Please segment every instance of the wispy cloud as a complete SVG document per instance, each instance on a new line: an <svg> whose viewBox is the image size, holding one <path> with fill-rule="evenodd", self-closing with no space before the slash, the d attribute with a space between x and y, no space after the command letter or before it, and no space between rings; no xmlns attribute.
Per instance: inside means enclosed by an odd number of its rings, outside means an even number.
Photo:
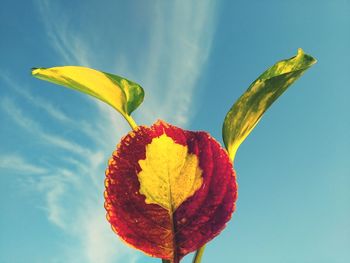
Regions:
<svg viewBox="0 0 350 263"><path fill-rule="evenodd" d="M18 94L25 98L26 99L35 106L40 108L46 112L52 117L60 121L65 122L70 121L70 118L61 110L56 106L55 106L46 100L43 99L37 96L33 96L24 86L14 82L14 80L12 79L6 74L2 72L1 76L0 74L0 79L6 83L8 87L9 87Z"/></svg>
<svg viewBox="0 0 350 263"><path fill-rule="evenodd" d="M15 154L5 154L7 155L2 154L1 156L0 154L0 169L13 171L25 174L42 174L47 173L47 169L44 167L37 165L34 164L25 160L22 156Z"/></svg>
<svg viewBox="0 0 350 263"><path fill-rule="evenodd" d="M70 30L70 22L65 14L62 10L60 6L55 5L54 2L46 0L37 0L36 3L45 27L46 27L46 33L54 50L58 53L63 63L68 64L75 63L79 62L80 65L85 66L89 66L88 58L87 57L90 53L86 50L86 46L82 40L77 33Z"/></svg>
<svg viewBox="0 0 350 263"><path fill-rule="evenodd" d="M39 179L34 181L33 185L37 190L42 192L46 196L45 201L45 205L44 209L47 213L49 221L61 228L66 230L66 220L65 216L66 212L64 207L61 202L61 198L65 195L66 187L64 180L59 176L44 176Z"/></svg>
<svg viewBox="0 0 350 263"><path fill-rule="evenodd" d="M148 108L143 116L145 118L150 118L147 116L158 116L178 125L182 126L187 125L191 118L195 112L194 94L197 89L197 82L209 55L211 46L215 23L215 5L213 1L195 1L185 4L179 0L172 2L164 2L155 4L154 9L155 14L152 25L150 49L147 53L147 68L143 73L144 85L148 87L154 87L149 94L154 98L147 98L151 101L145 104ZM156 94L161 94L161 96L156 96Z"/></svg>
<svg viewBox="0 0 350 263"><path fill-rule="evenodd" d="M80 145L70 141L60 136L49 133L44 131L40 125L35 121L29 117L25 115L17 105L10 98L6 97L1 99L1 106L4 111L11 117L13 121L23 128L41 138L50 146L54 146L62 149L82 155L90 153L90 150Z"/></svg>
<svg viewBox="0 0 350 263"><path fill-rule="evenodd" d="M99 127L94 127L88 122L84 120L74 120L66 113L56 105L45 99L31 93L29 88L25 85L17 83L12 77L4 72L1 73L0 78L7 86L9 88L22 98L29 102L34 106L40 109L50 117L62 123L62 125L66 125L77 130L78 130L86 135L97 144L104 144L104 141L100 138L99 133Z"/></svg>
<svg viewBox="0 0 350 263"><path fill-rule="evenodd" d="M39 0L37 4L50 44L59 56L59 63L92 66L98 65L104 68L112 68L119 72L122 68L128 76L137 76L146 91L146 99L137 114L139 122L148 124L159 118L181 126L188 124L195 111L193 96L197 88L197 83L209 55L215 22L215 8L212 1L207 0L186 2L177 1L171 2L157 2L150 6L150 18L148 28L150 37L143 40L148 43L143 48L142 54L137 57L131 52L118 47L120 34L107 43L102 39L91 41L91 35L86 29L76 30L70 24L70 18L66 16L63 8L51 1ZM48 219L66 232L69 236L77 241L74 247L67 248L68 254L62 255L67 262L88 262L92 263L133 262L138 258L134 252L115 237L105 219L105 212L103 208L103 172L109 154L120 137L130 129L115 111L97 100L95 104L99 119L94 121L104 128L96 132L107 144L99 144L100 149L96 151L89 150L89 154L80 159L86 149L80 145L76 145L65 138L54 136L45 132L42 127L25 116L18 109L11 113L14 120L25 128L34 128L41 133L41 137L57 146L76 153L77 157L65 156L60 158L68 165L64 167L56 167L54 175L41 177L39 190L46 196ZM100 62L95 50L103 53L103 57L125 58L118 61ZM144 63L142 67L136 68L129 61ZM65 169L70 176L63 176L60 170ZM118 54L111 54L111 47L115 47ZM60 118L56 113L50 113L54 118ZM5 100L4 102L14 107L13 103ZM63 117L61 125L66 125ZM67 180L61 178L72 178Z"/></svg>

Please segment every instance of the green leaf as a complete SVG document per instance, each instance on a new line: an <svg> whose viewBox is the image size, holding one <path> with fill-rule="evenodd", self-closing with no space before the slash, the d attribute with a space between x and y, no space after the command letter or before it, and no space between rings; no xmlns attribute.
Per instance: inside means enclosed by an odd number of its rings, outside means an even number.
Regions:
<svg viewBox="0 0 350 263"><path fill-rule="evenodd" d="M294 82L309 68L317 61L311 56L304 53L302 49L298 49L298 54L294 57L278 62L267 70L254 81L243 95L236 101L227 114L224 121L222 130L224 143L232 161L233 161L238 148L245 139L257 124L265 112L280 95Z"/></svg>
<svg viewBox="0 0 350 263"><path fill-rule="evenodd" d="M143 101L144 96L144 92L141 86L133 82L122 77L85 67L75 66L62 66L64 67L41 68L34 68L31 74L35 77L82 92L99 99L108 104L121 113L133 128L137 126L133 120L130 115Z"/></svg>

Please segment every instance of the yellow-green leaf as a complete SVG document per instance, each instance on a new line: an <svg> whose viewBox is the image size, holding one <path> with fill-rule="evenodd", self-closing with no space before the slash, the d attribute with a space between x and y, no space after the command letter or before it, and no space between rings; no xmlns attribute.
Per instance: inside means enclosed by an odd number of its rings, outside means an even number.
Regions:
<svg viewBox="0 0 350 263"><path fill-rule="evenodd" d="M127 120L132 127L137 126L129 115L142 103L144 96L144 92L141 86L133 82L122 77L85 67L75 66L62 66L64 67L41 68L34 68L32 71L32 75L38 78L82 92L97 98L111 106L122 114Z"/></svg>
<svg viewBox="0 0 350 263"><path fill-rule="evenodd" d="M304 53L302 49L298 49L298 54L294 57L278 62L267 70L253 82L247 90L234 104L226 115L223 125L223 139L232 161L233 161L238 148L240 145L254 128L265 112L278 97L311 66L316 63L316 60L311 56Z"/></svg>

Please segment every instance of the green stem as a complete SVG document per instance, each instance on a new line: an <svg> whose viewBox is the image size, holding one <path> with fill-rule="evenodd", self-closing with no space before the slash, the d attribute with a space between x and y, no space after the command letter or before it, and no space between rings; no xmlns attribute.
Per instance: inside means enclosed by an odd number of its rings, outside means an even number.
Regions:
<svg viewBox="0 0 350 263"><path fill-rule="evenodd" d="M171 263L171 261L164 259L162 259L162 263Z"/></svg>
<svg viewBox="0 0 350 263"><path fill-rule="evenodd" d="M131 128L134 129L138 126L137 125L133 118L129 115L125 114L127 115L123 115L124 117L127 121Z"/></svg>
<svg viewBox="0 0 350 263"><path fill-rule="evenodd" d="M203 255L204 254L205 246L204 244L202 247L197 250L193 259L192 263L200 263Z"/></svg>

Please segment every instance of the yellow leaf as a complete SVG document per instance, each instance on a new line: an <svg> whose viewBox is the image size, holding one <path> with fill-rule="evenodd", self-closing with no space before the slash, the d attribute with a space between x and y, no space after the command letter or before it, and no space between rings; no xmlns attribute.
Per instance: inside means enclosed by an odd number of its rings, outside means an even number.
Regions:
<svg viewBox="0 0 350 263"><path fill-rule="evenodd" d="M130 116L131 113L142 103L144 96L144 92L141 86L131 81L121 77L111 74L85 67L75 66L62 66L64 67L41 68L36 68L32 70L32 75L40 79L44 80L76 90L97 98L111 106L122 114L127 119L131 126L136 127L136 125Z"/></svg>
<svg viewBox="0 0 350 263"><path fill-rule="evenodd" d="M188 198L196 192L202 184L202 172L199 166L199 162L198 157L194 154L189 154L186 146L175 143L173 139L164 134L164 135L153 139L151 143L146 148L146 156L145 160L140 160L139 164L142 170L138 175L140 183L140 193L146 196L146 204L158 204L172 213Z"/></svg>

